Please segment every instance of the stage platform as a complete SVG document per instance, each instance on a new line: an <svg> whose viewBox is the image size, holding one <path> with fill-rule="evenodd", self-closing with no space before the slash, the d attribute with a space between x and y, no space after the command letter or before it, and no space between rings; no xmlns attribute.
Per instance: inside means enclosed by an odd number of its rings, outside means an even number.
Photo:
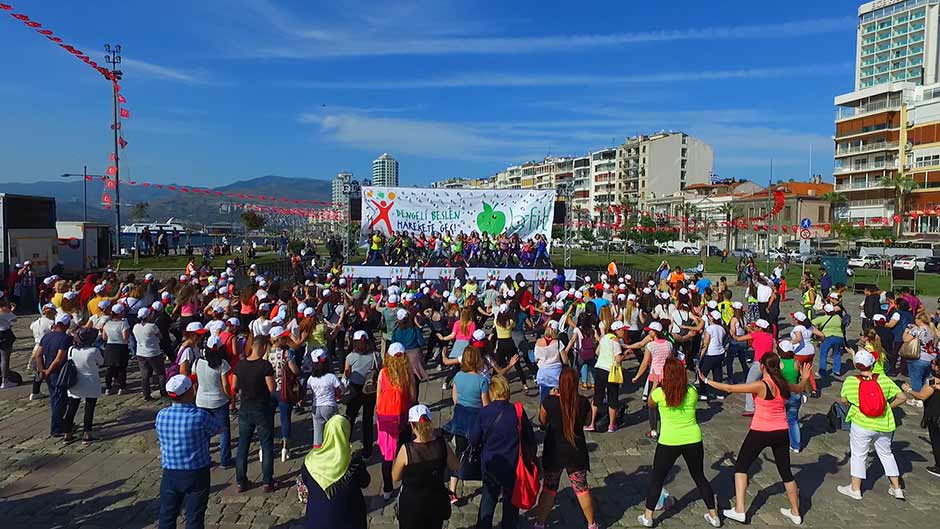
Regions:
<svg viewBox="0 0 940 529"><path fill-rule="evenodd" d="M413 272L410 267L388 266L356 265L348 265L343 267L343 276L356 279L362 278L367 279L378 277L384 280L398 279L402 280L413 279L454 279L456 268L448 267L425 267L423 273ZM530 281L550 281L556 277L556 271L552 269L540 268L508 268L486 267L466 267L467 274L479 280L485 280L489 275L503 281L507 276L514 278L521 273L524 279ZM577 277L577 269L565 269L565 275L566 281L574 282Z"/></svg>

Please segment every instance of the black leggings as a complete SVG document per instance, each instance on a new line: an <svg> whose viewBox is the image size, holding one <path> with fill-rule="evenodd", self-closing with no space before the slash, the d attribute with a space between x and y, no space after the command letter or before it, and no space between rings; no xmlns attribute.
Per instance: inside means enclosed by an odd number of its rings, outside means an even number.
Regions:
<svg viewBox="0 0 940 529"><path fill-rule="evenodd" d="M706 355L700 358L699 367L702 374L706 377L711 376L713 380L720 382L723 380L722 373L722 365L725 359L725 355ZM705 385L704 379L699 381L699 395L708 395L718 392Z"/></svg>
<svg viewBox="0 0 940 529"><path fill-rule="evenodd" d="M696 485L700 495L709 510L716 509L714 493L709 481L705 476L703 470L704 452L703 443L701 441L691 444L672 446L658 444L655 451L652 473L649 479L649 488L646 500L646 509L655 510L666 476L681 454L689 472Z"/></svg>
<svg viewBox="0 0 940 529"><path fill-rule="evenodd" d="M934 419L927 423L927 428L932 448L932 452L934 459L934 464L940 469L940 424Z"/></svg>
<svg viewBox="0 0 940 529"><path fill-rule="evenodd" d="M595 390L593 398L593 403L595 407L599 408L604 405L606 399L607 408L615 409L619 408L619 384L609 382L609 371L595 367L594 366L593 371L595 383Z"/></svg>
<svg viewBox="0 0 940 529"><path fill-rule="evenodd" d="M750 430L742 444L735 465L735 473L742 473L747 474L750 467L764 449L768 447L772 449L773 455L777 469L782 481L786 483L794 480L790 467L789 434L787 429L771 431L760 431Z"/></svg>
<svg viewBox="0 0 940 529"><path fill-rule="evenodd" d="M116 381L120 389L126 389L127 366L107 366L105 374L105 383L107 390L111 391L113 382Z"/></svg>
<svg viewBox="0 0 940 529"><path fill-rule="evenodd" d="M70 397L69 396L64 421L64 425L65 431L71 433L74 427L74 419L82 399ZM83 422L83 432L91 432L97 400L97 398L84 398L85 404Z"/></svg>

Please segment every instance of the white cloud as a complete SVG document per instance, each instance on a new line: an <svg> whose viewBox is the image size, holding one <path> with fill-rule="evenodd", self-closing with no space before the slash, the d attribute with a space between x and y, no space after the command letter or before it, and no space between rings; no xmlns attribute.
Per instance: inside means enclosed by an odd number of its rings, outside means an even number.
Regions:
<svg viewBox="0 0 940 529"><path fill-rule="evenodd" d="M125 72L155 79L177 82L193 85L211 85L216 83L210 79L207 73L203 71L187 70L164 66L153 63L131 58L122 58L121 67Z"/></svg>
<svg viewBox="0 0 940 529"><path fill-rule="evenodd" d="M496 30L507 31L500 23L483 23L471 14L461 12L462 4L449 4L445 10L436 4L394 3L394 9L383 9L379 12L362 14L358 8L352 13L342 9L332 13L327 6L317 10L318 24L305 23L301 15L287 11L268 0L244 0L245 7L267 21L279 34L276 45L272 41L248 43L231 52L242 57L300 59L351 56L484 54L514 54L567 52L638 44L677 41L767 39L794 38L852 30L858 21L849 17L821 18L763 24L672 29L622 33L508 37L489 34ZM401 32L406 25L409 31Z"/></svg>
<svg viewBox="0 0 940 529"><path fill-rule="evenodd" d="M320 89L365 90L399 90L486 87L520 87L543 86L549 87L618 85L733 80L831 75L843 75L853 67L851 63L807 65L743 69L653 73L632 75L595 75L510 73L490 72L468 72L436 77L416 78L393 80L333 81L304 81L287 83L291 86Z"/></svg>

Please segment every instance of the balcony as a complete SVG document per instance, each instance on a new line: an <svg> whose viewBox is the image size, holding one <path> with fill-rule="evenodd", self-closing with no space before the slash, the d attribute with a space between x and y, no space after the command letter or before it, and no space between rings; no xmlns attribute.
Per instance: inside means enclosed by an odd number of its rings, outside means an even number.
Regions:
<svg viewBox="0 0 940 529"><path fill-rule="evenodd" d="M842 167L837 167L833 170L835 175L842 174L879 170L897 169L898 165L896 160L893 161L879 162Z"/></svg>
<svg viewBox="0 0 940 529"><path fill-rule="evenodd" d="M842 120L849 119L867 114L884 111L900 110L901 98L892 98L892 99L874 102L864 105L849 107L840 107L836 109L836 120Z"/></svg>
<svg viewBox="0 0 940 529"><path fill-rule="evenodd" d="M833 189L838 192L847 191L853 191L873 189L884 188L888 188L888 186L882 184L882 179L879 177L860 177L848 178L836 183ZM884 202L883 198L880 202Z"/></svg>
<svg viewBox="0 0 940 529"><path fill-rule="evenodd" d="M836 158L837 157L882 150L894 150L898 149L899 145L897 142L876 142L860 145L855 145L846 147L838 148L835 153Z"/></svg>

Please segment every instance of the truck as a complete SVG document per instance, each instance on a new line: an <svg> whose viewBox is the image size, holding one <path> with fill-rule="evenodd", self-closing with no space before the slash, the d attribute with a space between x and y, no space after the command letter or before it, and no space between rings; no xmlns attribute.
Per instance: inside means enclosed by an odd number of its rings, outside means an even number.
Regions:
<svg viewBox="0 0 940 529"><path fill-rule="evenodd" d="M56 205L54 197L46 197L0 193L0 266L3 272L3 278L8 277L15 264L30 260L33 270L40 276L48 274L50 269L58 263L58 238L56 228Z"/></svg>
<svg viewBox="0 0 940 529"><path fill-rule="evenodd" d="M62 263L62 268L66 274L78 274L93 271L109 265L111 260L111 233L109 225L104 223L77 221L57 221L56 226L58 241L58 258Z"/></svg>
<svg viewBox="0 0 940 529"><path fill-rule="evenodd" d="M674 240L665 242L657 245L666 253L671 254L697 254L700 250L698 243Z"/></svg>

